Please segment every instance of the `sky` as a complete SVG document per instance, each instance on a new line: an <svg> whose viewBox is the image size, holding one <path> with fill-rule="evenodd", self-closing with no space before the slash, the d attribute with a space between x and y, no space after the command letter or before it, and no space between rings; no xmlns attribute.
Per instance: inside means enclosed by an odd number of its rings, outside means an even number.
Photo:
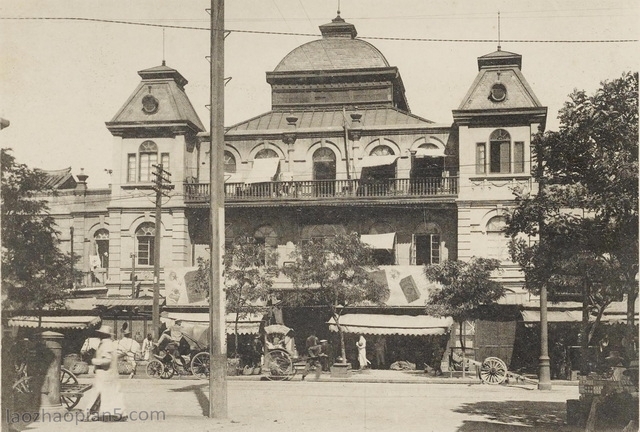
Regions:
<svg viewBox="0 0 640 432"><path fill-rule="evenodd" d="M225 2L225 28L232 31L225 40L225 76L231 78L225 88L225 125L229 126L269 111L271 93L264 73L273 71L283 57L296 47L320 37L318 26L332 21L339 6L343 19L355 25L360 37L376 46L392 66L399 67L412 113L439 123L452 123L451 111L457 108L477 74L477 57L497 50L499 12L501 49L523 55L522 72L542 104L548 107L547 130L558 130L557 113L575 88L593 93L603 80L617 79L626 71L638 71L638 42L574 43L552 43L543 41L639 40L640 1L634 0L540 0L536 1L464 0L229 0ZM105 127L135 89L140 80L137 71L160 65L163 59L190 81L185 89L203 124L209 125L210 67L207 58L210 51L209 16L210 0L152 0L6 0L0 3L0 117L12 123L0 132L0 148L11 148L18 161L31 167L49 170L71 167L76 176L83 168L91 188L106 187L110 182L112 136ZM144 23L149 26L50 18L83 18ZM482 42L387 40L373 38L487 40ZM301 33L315 36L263 34L251 32Z"/></svg>

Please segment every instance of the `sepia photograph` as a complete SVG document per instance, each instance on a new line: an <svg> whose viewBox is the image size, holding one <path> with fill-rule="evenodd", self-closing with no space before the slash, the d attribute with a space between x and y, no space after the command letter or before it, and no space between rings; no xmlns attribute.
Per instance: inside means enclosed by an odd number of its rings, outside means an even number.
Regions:
<svg viewBox="0 0 640 432"><path fill-rule="evenodd" d="M2 432L155 432L160 430L307 432L639 432L638 68L640 3L636 0L541 0L537 1L473 0L6 0L0 4L1 298L0 423Z"/></svg>

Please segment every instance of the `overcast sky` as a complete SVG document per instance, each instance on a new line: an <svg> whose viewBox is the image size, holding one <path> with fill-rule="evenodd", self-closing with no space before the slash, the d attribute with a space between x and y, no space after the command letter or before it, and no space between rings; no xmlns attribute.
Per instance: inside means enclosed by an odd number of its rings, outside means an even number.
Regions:
<svg viewBox="0 0 640 432"><path fill-rule="evenodd" d="M573 88L595 91L601 81L619 78L624 71L638 71L638 43L569 43L511 42L507 40L606 40L639 39L638 15L640 4L637 0L604 1L598 0L559 1L441 0L341 0L341 17L355 25L359 36L376 46L393 66L399 67L412 113L440 123L452 123L451 110L457 108L477 73L477 57L495 51L498 42L454 42L379 40L368 37L450 39L498 39L497 15L500 11L502 49L523 55L522 72L543 105L548 107L547 129L558 129L557 113ZM112 23L60 20L0 20L0 117L10 120L11 126L0 131L0 147L12 147L19 162L43 169L73 168L74 175L84 168L90 187L105 187L110 181L112 136L105 127L141 81L136 71L160 65L163 58L190 82L185 89L204 125L208 125L209 83L209 34L208 30L167 28L163 28ZM225 7L225 29L233 30L314 34L315 36L273 35L232 32L225 41L225 76L232 78L225 89L225 125L232 125L270 110L270 86L266 83L265 72L273 70L282 58L295 47L320 37L318 26L330 22L336 15L339 0L227 0ZM0 3L0 18L86 18L137 22L158 25L209 28L208 0L52 0L8 1Z"/></svg>

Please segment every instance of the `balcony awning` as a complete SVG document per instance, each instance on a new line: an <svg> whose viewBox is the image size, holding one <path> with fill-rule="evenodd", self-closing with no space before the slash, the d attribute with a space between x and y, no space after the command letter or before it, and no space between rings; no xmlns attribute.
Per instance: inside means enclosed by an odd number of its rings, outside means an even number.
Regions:
<svg viewBox="0 0 640 432"><path fill-rule="evenodd" d="M41 328L54 330L59 329L65 329L82 330L97 327L101 322L101 318L96 316L45 316L41 318ZM37 316L17 316L8 320L8 326L14 327L39 328L39 320Z"/></svg>
<svg viewBox="0 0 640 432"><path fill-rule="evenodd" d="M248 184L270 182L272 181L277 172L280 160L279 158L266 158L264 159L254 159L252 169L244 183Z"/></svg>
<svg viewBox="0 0 640 432"><path fill-rule="evenodd" d="M363 314L344 314L339 320L342 330L347 333L354 333L378 335L416 335L420 336L427 335L436 335L445 334L453 323L453 318L438 318L426 315L415 316L403 315ZM330 331L338 332L337 325L332 317L328 322Z"/></svg>
<svg viewBox="0 0 640 432"><path fill-rule="evenodd" d="M432 157L444 157L445 155L444 149L436 148L417 148L415 152L415 158Z"/></svg>
<svg viewBox="0 0 640 432"><path fill-rule="evenodd" d="M192 313L185 312L181 313L177 312L162 312L161 320L170 327L177 321L182 321L183 326L196 325L203 325L208 327L209 321L209 313L194 312ZM258 334L262 318L262 314L250 314L244 318L240 318L238 325L238 334ZM226 324L226 334L234 334L235 330L235 314L227 314L225 318Z"/></svg>
<svg viewBox="0 0 640 432"><path fill-rule="evenodd" d="M241 174L236 172L237 173L224 173L224 182L227 183L243 183L242 176Z"/></svg>
<svg viewBox="0 0 640 432"><path fill-rule="evenodd" d="M377 234L361 235L360 238L361 242L369 246L374 249L393 250L395 245L396 237L396 232L393 233Z"/></svg>
<svg viewBox="0 0 640 432"><path fill-rule="evenodd" d="M118 307L142 307L146 306L151 307L153 306L153 298L145 297L139 298L103 298L95 299L94 304L95 306ZM164 303L165 299L160 299L159 304L161 307Z"/></svg>
<svg viewBox="0 0 640 432"><path fill-rule="evenodd" d="M383 156L373 156L363 157L359 167L364 168L368 168L373 167L390 165L396 162L399 156L395 155L385 155Z"/></svg>

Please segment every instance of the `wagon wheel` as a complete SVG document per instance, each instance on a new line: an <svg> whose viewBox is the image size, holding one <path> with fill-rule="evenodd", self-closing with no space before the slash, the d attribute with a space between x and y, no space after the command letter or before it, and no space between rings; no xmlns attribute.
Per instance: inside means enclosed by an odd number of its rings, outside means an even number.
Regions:
<svg viewBox="0 0 640 432"><path fill-rule="evenodd" d="M191 371L193 375L199 378L208 378L210 371L210 356L208 352L201 352L196 354L191 361Z"/></svg>
<svg viewBox="0 0 640 432"><path fill-rule="evenodd" d="M23 376L14 383L12 387L15 392L23 394L27 394L32 392L30 382L32 378L31 376Z"/></svg>
<svg viewBox="0 0 640 432"><path fill-rule="evenodd" d="M295 374L295 369L291 358L289 354L282 350L272 350L266 356L265 363L269 370L269 375L266 376L270 380L290 380Z"/></svg>
<svg viewBox="0 0 640 432"><path fill-rule="evenodd" d="M75 375L71 372L65 368L61 368L60 378L60 382L61 386L66 385L77 385L78 381ZM61 403L65 405L68 410L73 409L79 402L82 396L78 395L61 395L60 397Z"/></svg>
<svg viewBox="0 0 640 432"><path fill-rule="evenodd" d="M175 372L172 366L164 363L157 359L151 361L147 364L146 371L147 375L152 378L169 379L173 376Z"/></svg>
<svg viewBox="0 0 640 432"><path fill-rule="evenodd" d="M498 384L504 382L507 376L507 368L505 363L500 359L496 357L487 357L482 364L480 372L480 376L483 382L489 384L493 385Z"/></svg>

